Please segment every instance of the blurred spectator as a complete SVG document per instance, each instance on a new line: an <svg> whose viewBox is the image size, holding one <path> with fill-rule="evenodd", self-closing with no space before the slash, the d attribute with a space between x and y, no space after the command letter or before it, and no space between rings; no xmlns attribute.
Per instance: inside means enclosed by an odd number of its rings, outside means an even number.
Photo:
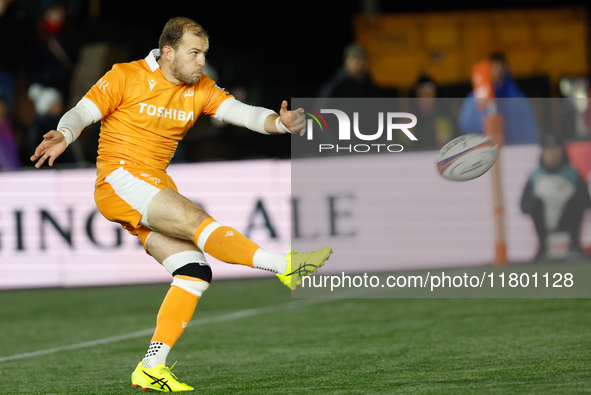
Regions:
<svg viewBox="0 0 591 395"><path fill-rule="evenodd" d="M428 74L422 74L418 80L414 88L416 99L411 101L411 107L410 112L417 116L419 121L413 129L418 139L416 148L424 149L439 149L453 138L455 134L455 124L449 102L444 99L438 99L438 88L434 80Z"/></svg>
<svg viewBox="0 0 591 395"><path fill-rule="evenodd" d="M585 112L587 105L588 79L580 76L565 76L560 78L559 84L560 100L553 100L542 102L542 105L547 104L542 109L543 113L542 118L543 125L546 125L555 130L560 130L560 134L563 138L568 140L584 138L590 138L589 129L585 124Z"/></svg>
<svg viewBox="0 0 591 395"><path fill-rule="evenodd" d="M531 105L519 88L512 76L505 58L503 54L497 53L489 57L491 65L491 78L494 88L496 101L497 111L503 116L504 130L504 139L506 144L521 143L536 143L538 136L538 129ZM472 91L463 102L459 117L459 125L463 133L483 133L483 121L486 110L478 107Z"/></svg>
<svg viewBox="0 0 591 395"><path fill-rule="evenodd" d="M45 87L37 83L35 83L30 86L28 93L29 98L33 103L37 116L31 125L27 128L26 137L27 152L31 155L34 153L36 148L43 139L43 135L52 130L56 129L58 123L64 112L64 102L62 94L58 89L50 87ZM74 162L73 154L74 150L66 150L64 159L60 156L61 161L55 163Z"/></svg>
<svg viewBox="0 0 591 395"><path fill-rule="evenodd" d="M13 133L9 116L8 103L6 99L0 94L0 170L13 170L21 167L18 155L18 143Z"/></svg>
<svg viewBox="0 0 591 395"><path fill-rule="evenodd" d="M586 126L590 129L591 129L591 90L590 90L587 96L588 100L587 108L585 109L584 116L584 122Z"/></svg>
<svg viewBox="0 0 591 395"><path fill-rule="evenodd" d="M72 77L78 56L79 44L75 29L74 19L66 9L67 0L43 0L42 5L42 13L37 21L36 34L30 45L27 71L30 85L28 92L28 97L34 105L36 115L34 120L26 129L26 148L28 155L32 154L45 133L50 130L55 129L63 112L71 90ZM85 161L78 145L71 150L66 151L66 156L59 162L63 163L76 163L75 154L79 161Z"/></svg>
<svg viewBox="0 0 591 395"><path fill-rule="evenodd" d="M343 66L336 72L335 76L322 87L319 93L319 97L324 98L346 98L363 97L367 98L384 96L384 91L376 86L367 72L367 55L363 46L354 43L346 47L343 54Z"/></svg>
<svg viewBox="0 0 591 395"><path fill-rule="evenodd" d="M585 182L571 165L563 143L556 137L552 135L547 135L544 141L539 167L530 175L521 200L521 210L532 217L539 240L539 250L534 260L541 260L555 258L589 258L582 251L580 244L580 229L584 210L591 208L591 199L588 188Z"/></svg>
<svg viewBox="0 0 591 395"><path fill-rule="evenodd" d="M48 1L49 6L44 6L44 11L37 23L37 33L30 46L28 66L28 75L31 83L37 83L45 87L51 87L59 90L66 103L69 94L72 75L79 51L79 45L74 27L74 22L60 1L54 2Z"/></svg>
<svg viewBox="0 0 591 395"><path fill-rule="evenodd" d="M4 54L0 59L0 90L4 97L4 102L8 105L10 109L14 108L16 73L21 66L25 54L26 44L28 39L26 21L27 16L25 10L12 0L0 0L0 46Z"/></svg>
<svg viewBox="0 0 591 395"><path fill-rule="evenodd" d="M45 116L58 117L62 115L64 105L63 96L58 89L43 86L37 83L35 83L30 86L28 93L29 99L33 102L36 113L40 116Z"/></svg>

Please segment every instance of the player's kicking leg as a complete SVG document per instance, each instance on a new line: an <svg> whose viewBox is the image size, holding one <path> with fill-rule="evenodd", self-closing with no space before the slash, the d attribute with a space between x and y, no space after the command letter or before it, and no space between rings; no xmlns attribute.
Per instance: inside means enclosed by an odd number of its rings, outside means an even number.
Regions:
<svg viewBox="0 0 591 395"><path fill-rule="evenodd" d="M147 217L151 227L161 233L174 237L187 240L192 240L199 249L224 262L244 265L270 271L276 273L283 284L293 290L301 284L303 277L313 274L320 268L332 253L332 249L328 248L312 252L301 253L293 251L286 255L266 251L233 228L221 225L212 218L201 208L177 192L170 189L164 189L153 198L150 204Z"/></svg>
<svg viewBox="0 0 591 395"><path fill-rule="evenodd" d="M192 391L193 387L179 381L168 366L166 361L169 352L179 338L190 321L197 304L203 293L208 288L212 278L212 272L202 253L198 251L192 243L151 232L145 243L147 251L162 264L173 276L172 284L158 312L156 329L145 357L138 364L131 377L132 386L146 390L151 389L165 392Z"/></svg>

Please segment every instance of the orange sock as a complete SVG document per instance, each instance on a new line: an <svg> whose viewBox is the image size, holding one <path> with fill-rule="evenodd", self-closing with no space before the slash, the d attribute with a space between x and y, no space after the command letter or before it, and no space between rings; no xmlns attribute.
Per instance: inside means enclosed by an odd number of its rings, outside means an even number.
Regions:
<svg viewBox="0 0 591 395"><path fill-rule="evenodd" d="M253 258L254 254L260 247L233 228L220 225L211 218L208 218L201 223L196 232L194 238L194 242L201 250L206 252L218 259L228 263L247 265L253 268Z"/></svg>
<svg viewBox="0 0 591 395"><path fill-rule="evenodd" d="M196 307L199 297L176 286L171 286L162 304L158 313L156 329L151 341L156 342L161 342L171 347L173 347L177 340L178 340L191 319Z"/></svg>

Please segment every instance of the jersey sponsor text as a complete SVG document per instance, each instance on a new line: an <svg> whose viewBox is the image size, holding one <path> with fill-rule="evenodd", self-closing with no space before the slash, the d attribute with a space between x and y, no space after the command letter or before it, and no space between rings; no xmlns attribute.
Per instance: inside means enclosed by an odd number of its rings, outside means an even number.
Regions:
<svg viewBox="0 0 591 395"><path fill-rule="evenodd" d="M187 121L194 120L194 112L192 111L187 112L182 110L173 109L164 107L158 107L154 105L149 105L146 103L138 103L140 107L139 113L141 114L145 113L150 116L154 116L167 118L182 121Z"/></svg>

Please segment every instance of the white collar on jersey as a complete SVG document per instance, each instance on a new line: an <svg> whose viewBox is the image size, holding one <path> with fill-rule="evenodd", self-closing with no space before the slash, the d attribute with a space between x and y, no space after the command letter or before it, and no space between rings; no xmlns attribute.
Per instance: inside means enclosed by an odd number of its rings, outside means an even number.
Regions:
<svg viewBox="0 0 591 395"><path fill-rule="evenodd" d="M157 60L160 56L160 50L157 48L150 51L150 52L145 59L151 71L154 72L160 67L157 61Z"/></svg>

